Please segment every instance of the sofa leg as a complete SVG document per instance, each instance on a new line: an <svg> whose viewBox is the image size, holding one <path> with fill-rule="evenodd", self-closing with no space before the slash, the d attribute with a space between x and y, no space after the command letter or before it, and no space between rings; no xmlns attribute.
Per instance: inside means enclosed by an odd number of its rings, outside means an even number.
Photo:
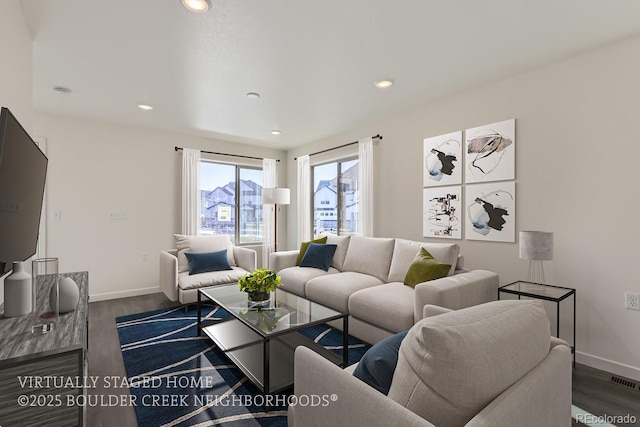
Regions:
<svg viewBox="0 0 640 427"><path fill-rule="evenodd" d="M189 310L189 304L184 304L183 309L184 307L184 311L186 314Z"/></svg>

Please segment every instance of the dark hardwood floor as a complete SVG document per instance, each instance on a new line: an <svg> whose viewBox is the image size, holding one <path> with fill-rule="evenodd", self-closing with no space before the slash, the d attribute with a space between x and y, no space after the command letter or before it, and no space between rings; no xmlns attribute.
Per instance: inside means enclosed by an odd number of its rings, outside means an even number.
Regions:
<svg viewBox="0 0 640 427"><path fill-rule="evenodd" d="M169 301L163 293L112 300L89 303L89 349L88 356L89 376L99 376L98 387L94 390L89 390L88 394L112 400L119 399L118 396L124 396L125 401L130 394L127 388L113 388L105 389L105 377L126 378L119 340L115 324L115 318L124 315L137 313L175 306L176 303ZM114 405L109 407L109 401L104 401L108 404L87 407L87 427L134 427L138 426L134 408L130 406Z"/></svg>
<svg viewBox="0 0 640 427"><path fill-rule="evenodd" d="M130 392L125 388L113 388L105 389L103 378L108 377L126 378L120 345L115 325L115 317L174 306L178 304L169 301L162 293L106 301L89 303L89 376L99 376L98 387L94 390L89 390L88 395L102 396L103 404L99 406L88 406L87 411L87 427L137 427L137 422L133 407L117 405L109 406L109 399L113 402L119 396L124 396L125 401ZM634 416L636 425L640 425L640 391L611 382L611 374L578 364L573 370L573 404L594 415ZM573 421L573 425L582 425Z"/></svg>
<svg viewBox="0 0 640 427"><path fill-rule="evenodd" d="M583 365L578 364L573 373L573 390L572 399L574 405L596 416L617 416L624 417L629 415L630 425L640 425L640 390L636 381L631 382L636 384L634 390L627 385L621 385L611 381L612 374ZM582 425L574 420L573 425ZM621 426L625 423L614 423Z"/></svg>

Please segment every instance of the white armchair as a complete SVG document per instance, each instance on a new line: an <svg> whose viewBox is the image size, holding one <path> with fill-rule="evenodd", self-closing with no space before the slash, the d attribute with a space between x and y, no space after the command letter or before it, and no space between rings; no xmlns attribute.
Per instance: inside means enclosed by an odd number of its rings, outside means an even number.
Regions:
<svg viewBox="0 0 640 427"><path fill-rule="evenodd" d="M176 235L177 249L165 250L160 252L159 278L160 288L171 301L179 301L183 304L188 304L197 301L197 292L199 288L220 285L235 283L243 276L255 270L257 265L257 253L251 249L232 245L225 236L186 236ZM190 275L184 252L207 252L219 250L222 245L229 253L228 257L231 270L215 271Z"/></svg>
<svg viewBox="0 0 640 427"><path fill-rule="evenodd" d="M317 427L329 425L378 426L400 425L407 426L472 426L476 427L529 426L571 426L571 350L565 342L549 336L549 321L539 301L513 301L492 302L452 312L440 307L426 306L424 312L426 319L414 325L402 342L388 397L352 375L352 367L343 370L307 348L300 346L295 350L294 391L298 402L306 402L302 397L317 396L331 397L326 405L293 405L289 407L289 427Z"/></svg>

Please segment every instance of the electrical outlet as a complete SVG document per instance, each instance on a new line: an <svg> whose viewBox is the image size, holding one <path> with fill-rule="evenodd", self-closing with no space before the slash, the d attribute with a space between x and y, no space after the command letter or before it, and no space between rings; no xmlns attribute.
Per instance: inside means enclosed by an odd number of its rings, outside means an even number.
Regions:
<svg viewBox="0 0 640 427"><path fill-rule="evenodd" d="M627 309L636 310L640 310L640 293L626 292L625 293L625 308Z"/></svg>
<svg viewBox="0 0 640 427"><path fill-rule="evenodd" d="M110 220L127 220L127 212L125 211L109 211L106 217Z"/></svg>
<svg viewBox="0 0 640 427"><path fill-rule="evenodd" d="M146 262L149 261L148 253L146 252L142 252L141 255L141 260L142 262Z"/></svg>

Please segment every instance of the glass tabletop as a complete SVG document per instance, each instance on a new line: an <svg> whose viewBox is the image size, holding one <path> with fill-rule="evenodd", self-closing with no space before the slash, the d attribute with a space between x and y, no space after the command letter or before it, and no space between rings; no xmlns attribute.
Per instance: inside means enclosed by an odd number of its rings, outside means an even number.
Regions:
<svg viewBox="0 0 640 427"><path fill-rule="evenodd" d="M200 292L264 337L274 335L341 318L348 315L279 289L271 293L269 302L262 305L249 302L247 293L239 290L238 284L219 286L201 289Z"/></svg>
<svg viewBox="0 0 640 427"><path fill-rule="evenodd" d="M574 289L557 286L535 283L524 281L518 281L501 287L500 290L520 294L526 294L557 299L561 299L573 293Z"/></svg>

